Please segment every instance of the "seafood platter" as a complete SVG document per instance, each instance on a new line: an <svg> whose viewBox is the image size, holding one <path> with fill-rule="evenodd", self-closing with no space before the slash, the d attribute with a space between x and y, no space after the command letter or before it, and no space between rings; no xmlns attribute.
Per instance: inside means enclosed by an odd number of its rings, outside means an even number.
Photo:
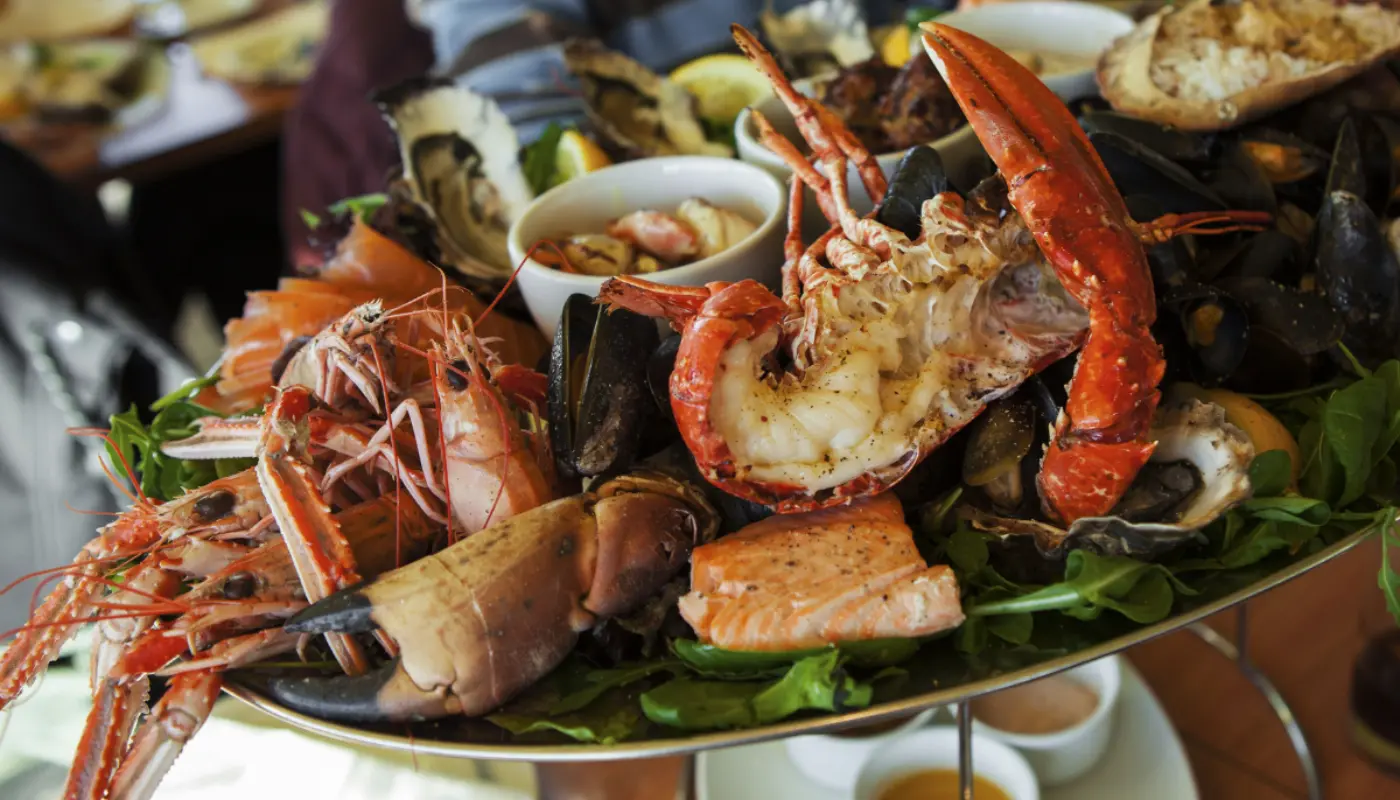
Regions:
<svg viewBox="0 0 1400 800"><path fill-rule="evenodd" d="M893 720L1095 660L1274 587L1374 535L1393 548L1400 458L1400 276L1395 217L1400 174L1400 84L1387 62L1400 48L1400 11L1306 0L1193 1L1144 18L1097 63L1102 95L1064 103L1014 57L959 29L926 21L915 35L986 153L972 185L952 184L935 148L912 146L889 179L859 137L822 101L796 91L771 51L739 25L733 38L800 124L811 158L775 142L794 174L778 282L653 283L647 270L609 269L596 294L569 297L551 343L521 314L501 247L512 217L537 193L531 160L489 100L424 81L381 98L406 158L403 176L379 199L355 198L311 220L328 256L316 271L251 294L214 373L102 430L113 476L132 500L73 560L34 577L35 612L0 658L0 704L12 703L81 627L93 630L93 710L71 772L68 797L146 797L223 690L296 726L343 740L444 755L545 760L613 759L701 749ZM704 132L653 114L678 100L665 82L636 80L633 124L612 120L614 139L657 148ZM849 206L848 161L877 207L861 216ZM830 227L802 231L803 184L811 190ZM1386 558L1377 583L1398 613L1398 576Z"/></svg>

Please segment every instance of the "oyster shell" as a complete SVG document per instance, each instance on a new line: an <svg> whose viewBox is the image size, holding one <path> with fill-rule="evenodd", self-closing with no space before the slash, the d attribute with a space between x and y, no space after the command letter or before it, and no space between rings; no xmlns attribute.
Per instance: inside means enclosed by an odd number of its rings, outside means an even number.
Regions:
<svg viewBox="0 0 1400 800"><path fill-rule="evenodd" d="M1031 535L1040 554L1057 558L1070 549L1086 549L1102 554L1154 558L1188 541L1201 539L1199 530L1251 495L1248 468L1254 456L1254 447L1244 432L1226 421L1224 408L1173 391L1165 398L1152 430L1158 445L1149 463L1189 462L1200 472L1199 488L1177 504L1172 522L1131 522L1117 516L1085 518L1073 522L1067 530L1045 522L1002 517L973 509L963 509L962 515L978 529L1006 536Z"/></svg>
<svg viewBox="0 0 1400 800"><path fill-rule="evenodd" d="M772 0L768 0L759 18L763 34L775 53L785 64L785 71L793 78L807 77L842 68L848 68L877 56L869 31L862 3L855 0L817 0L799 5L782 14L774 12Z"/></svg>
<svg viewBox="0 0 1400 800"><path fill-rule="evenodd" d="M404 172L401 181L412 201L434 225L434 241L442 262L469 277L497 284L507 279L513 268L507 246L507 230L535 197L518 160L520 142L508 118L493 100L445 81L411 81L375 98L397 137Z"/></svg>
<svg viewBox="0 0 1400 800"><path fill-rule="evenodd" d="M1103 96L1116 110L1186 130L1211 131L1237 126L1327 90L1400 53L1400 13L1374 4L1334 4L1325 0L1254 0L1217 4L1209 0L1194 0L1186 4L1165 6L1114 43L1100 60L1096 78Z"/></svg>
<svg viewBox="0 0 1400 800"><path fill-rule="evenodd" d="M567 67L580 81L589 118L609 145L628 159L672 155L708 155L731 157L735 154L729 146L707 140L703 128L695 114L695 99L685 88L652 72L638 62L591 39L573 39L565 44L564 57Z"/></svg>

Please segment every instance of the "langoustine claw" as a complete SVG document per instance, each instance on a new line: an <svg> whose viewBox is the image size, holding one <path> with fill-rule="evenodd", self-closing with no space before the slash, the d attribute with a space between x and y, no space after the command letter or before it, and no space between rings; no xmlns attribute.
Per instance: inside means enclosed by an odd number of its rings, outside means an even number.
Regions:
<svg viewBox="0 0 1400 800"><path fill-rule="evenodd" d="M268 686L274 698L294 709L326 719L360 722L433 718L454 714L478 715L492 710L554 669L573 647L579 634L600 619L628 612L649 597L686 565L691 548L714 538L719 517L697 489L660 473L637 471L605 482L593 491L548 503L486 528L439 553L386 574L364 586L336 593L293 617L284 628L299 633L356 632L381 628L399 643L401 657L364 676L276 679Z"/></svg>

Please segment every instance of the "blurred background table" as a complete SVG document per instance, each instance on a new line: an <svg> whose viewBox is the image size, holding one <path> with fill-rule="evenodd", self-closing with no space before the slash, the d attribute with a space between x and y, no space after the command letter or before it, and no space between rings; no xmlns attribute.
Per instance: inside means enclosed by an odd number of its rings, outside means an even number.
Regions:
<svg viewBox="0 0 1400 800"><path fill-rule="evenodd" d="M92 189L113 178L134 181L151 180L208 163L273 141L279 136L285 114L294 106L300 87L237 85L205 76L187 44L176 40L165 47L170 64L170 91L158 112L123 131L92 124L38 124L25 120L0 126L0 134L68 182ZM289 7L294 0L266 0L254 16L231 23L234 27Z"/></svg>

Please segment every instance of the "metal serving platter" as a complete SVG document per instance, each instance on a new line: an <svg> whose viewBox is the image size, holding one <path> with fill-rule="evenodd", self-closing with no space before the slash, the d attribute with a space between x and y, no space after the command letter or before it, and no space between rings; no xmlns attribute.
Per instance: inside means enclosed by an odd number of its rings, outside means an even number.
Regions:
<svg viewBox="0 0 1400 800"><path fill-rule="evenodd" d="M877 688L875 701L866 709L842 714L810 714L775 724L748 729L694 734L653 727L637 739L613 745L582 744L561 737L528 743L510 741L506 732L485 721L458 717L427 723L351 726L315 719L284 707L263 693L251 679L232 679L224 690L237 699L301 730L359 745L448 757L561 762L611 760L677 755L870 724L957 702L1060 672L1178 630L1289 581L1352 549L1373 532L1366 528L1317 551L1297 558L1281 553L1254 566L1217 574L1212 581L1202 581L1198 596L1178 599L1178 613L1156 624L1141 627L1113 613L1089 623L1057 614L1037 614L1035 639L1058 639L1059 649L1040 648L1033 653L1006 655L974 662L956 653L948 640L929 642L903 667L909 670L909 678L893 690Z"/></svg>

